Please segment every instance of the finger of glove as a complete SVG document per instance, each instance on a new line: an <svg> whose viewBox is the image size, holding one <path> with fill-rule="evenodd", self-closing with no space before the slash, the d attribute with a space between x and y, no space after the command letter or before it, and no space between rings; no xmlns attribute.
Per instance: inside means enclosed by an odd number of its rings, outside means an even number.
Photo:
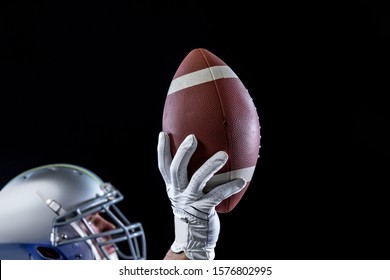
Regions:
<svg viewBox="0 0 390 280"><path fill-rule="evenodd" d="M238 178L218 186L217 186L193 204L193 207L202 212L206 213L210 213L210 210L215 207L223 200L241 191L246 185L247 181L242 178Z"/></svg>
<svg viewBox="0 0 390 280"><path fill-rule="evenodd" d="M188 175L187 168L191 157L195 151L197 147L197 140L194 135L190 134L184 140L180 145L172 161L170 171L172 183L175 189L179 191L183 191L187 187L188 183Z"/></svg>
<svg viewBox="0 0 390 280"><path fill-rule="evenodd" d="M170 174L170 168L172 160L172 157L170 149L170 144L169 135L165 132L161 132L159 133L157 149L158 157L158 167L161 174L166 184L170 184L171 183Z"/></svg>
<svg viewBox="0 0 390 280"><path fill-rule="evenodd" d="M225 165L228 159L227 153L223 151L219 151L211 157L194 173L190 181L190 183L186 191L187 196L196 199L204 195L203 189L212 176Z"/></svg>

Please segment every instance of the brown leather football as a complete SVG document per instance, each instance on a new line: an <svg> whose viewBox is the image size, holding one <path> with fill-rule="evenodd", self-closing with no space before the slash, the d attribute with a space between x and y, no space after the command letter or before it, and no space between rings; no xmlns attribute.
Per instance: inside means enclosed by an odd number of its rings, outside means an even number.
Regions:
<svg viewBox="0 0 390 280"><path fill-rule="evenodd" d="M195 48L182 61L172 79L165 102L163 114L162 130L170 134L172 156L176 153L177 149L187 135L194 134L198 141L198 146L189 163L188 170L189 179L200 166L209 158L218 151L225 151L229 156L227 163L217 172L207 184L206 189L208 190L221 183L240 177L246 179L247 183L243 190L225 199L215 208L218 213L226 213L234 209L246 191L251 181L259 157L260 143L260 124L257 110L250 94L233 70L214 54L204 48Z"/></svg>

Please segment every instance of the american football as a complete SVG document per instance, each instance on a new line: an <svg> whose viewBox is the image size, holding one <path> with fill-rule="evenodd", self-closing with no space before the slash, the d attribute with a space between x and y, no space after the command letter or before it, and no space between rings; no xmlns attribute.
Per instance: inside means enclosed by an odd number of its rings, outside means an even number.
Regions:
<svg viewBox="0 0 390 280"><path fill-rule="evenodd" d="M217 213L226 213L232 211L242 198L250 183L259 157L260 145L260 123L257 109L247 89L239 78L227 64L211 52L203 48L196 48L191 51L180 64L170 84L166 98L163 113L162 129L170 135L172 156L176 153L179 146L188 134L194 134L198 141L198 146L189 163L188 170L188 178L210 157L218 151L225 151L229 156L227 163L213 176L207 184L205 190L210 190L217 185L235 178L242 177L247 181L247 185L239 192L222 201L216 208Z"/></svg>

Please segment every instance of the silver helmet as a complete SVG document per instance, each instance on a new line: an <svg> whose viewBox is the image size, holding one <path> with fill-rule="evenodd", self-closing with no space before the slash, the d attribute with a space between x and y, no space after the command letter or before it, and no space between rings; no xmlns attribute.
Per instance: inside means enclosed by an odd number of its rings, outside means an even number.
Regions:
<svg viewBox="0 0 390 280"><path fill-rule="evenodd" d="M123 200L123 195L114 187L110 183L106 183L91 171L79 166L68 164L50 164L28 170L15 177L0 190L0 259L146 259L146 243L143 229L141 223L131 223L118 208L116 204ZM93 225L89 219L97 217L109 225L102 230Z"/></svg>

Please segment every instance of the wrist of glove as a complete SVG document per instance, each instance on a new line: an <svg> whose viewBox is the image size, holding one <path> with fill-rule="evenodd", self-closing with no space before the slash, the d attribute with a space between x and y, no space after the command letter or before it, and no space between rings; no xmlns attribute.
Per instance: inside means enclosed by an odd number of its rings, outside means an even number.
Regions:
<svg viewBox="0 0 390 280"><path fill-rule="evenodd" d="M197 146L197 141L194 135L187 136L178 149L174 158L172 159L168 134L162 132L159 134L158 151L158 166L166 186L166 190L172 206L175 224L175 240L170 248L174 253L184 252L189 259L210 260L215 258L214 249L216 245L220 231L220 222L215 208L221 201L243 189L246 183L245 179L239 178L235 179L215 187L207 193L203 192L204 187L216 172L224 166L228 159L227 153L220 151L215 154L206 161L193 175L189 182L187 172L187 168L189 161Z"/></svg>
<svg viewBox="0 0 390 280"><path fill-rule="evenodd" d="M195 216L179 208L173 207L175 230L175 240L170 249L175 253L184 252L189 259L198 260L207 260L214 259L215 255L214 249L217 242L220 230L220 225L219 218L216 212L206 217L206 219Z"/></svg>

